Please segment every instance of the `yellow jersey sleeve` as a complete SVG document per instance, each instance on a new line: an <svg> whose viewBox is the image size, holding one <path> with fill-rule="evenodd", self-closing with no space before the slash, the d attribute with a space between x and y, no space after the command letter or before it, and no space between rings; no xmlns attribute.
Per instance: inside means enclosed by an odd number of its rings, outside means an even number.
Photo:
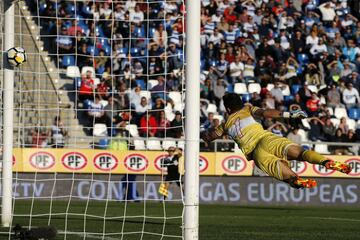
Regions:
<svg viewBox="0 0 360 240"><path fill-rule="evenodd" d="M260 109L259 107L253 106L249 106L250 109L249 110L252 116L253 115L254 116L256 111Z"/></svg>
<svg viewBox="0 0 360 240"><path fill-rule="evenodd" d="M255 112L261 108L254 106L253 106L249 104L247 105L244 106L246 107L242 108L251 115L254 116Z"/></svg>

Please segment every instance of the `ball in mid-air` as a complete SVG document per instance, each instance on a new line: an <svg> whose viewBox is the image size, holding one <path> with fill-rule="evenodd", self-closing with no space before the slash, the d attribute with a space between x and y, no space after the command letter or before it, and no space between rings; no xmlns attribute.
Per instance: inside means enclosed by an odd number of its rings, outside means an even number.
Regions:
<svg viewBox="0 0 360 240"><path fill-rule="evenodd" d="M26 62L26 55L25 50L21 47L12 47L14 48L10 48L7 52L7 59L9 63L13 66L18 66Z"/></svg>

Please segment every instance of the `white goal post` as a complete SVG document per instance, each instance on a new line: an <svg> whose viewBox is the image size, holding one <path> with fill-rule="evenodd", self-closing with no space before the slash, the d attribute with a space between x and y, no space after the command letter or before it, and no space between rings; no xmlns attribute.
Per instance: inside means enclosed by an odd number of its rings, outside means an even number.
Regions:
<svg viewBox="0 0 360 240"><path fill-rule="evenodd" d="M13 69L6 61L6 54L3 53L3 63L5 67L3 78L3 116L3 150L2 173L2 202L1 215L2 224L5 228L11 226L12 214L12 171L13 127L14 101L14 73ZM4 44L3 42L4 49L9 49L13 47L15 42L14 19L15 18L14 5L11 0L5 0L4 5L5 10L4 33Z"/></svg>
<svg viewBox="0 0 360 240"><path fill-rule="evenodd" d="M200 114L200 17L201 0L168 0L160 1L146 0L94 1L73 0L53 1L29 0L4 0L4 9L0 9L0 18L4 23L0 32L3 37L1 42L3 54L1 84L2 98L2 120L1 203L1 221L0 238L5 235L10 239L13 235L12 229L19 221L24 228L31 229L43 225L51 225L58 229L59 239L133 239L172 239L199 240L199 156ZM48 50L49 46L45 42L47 38L54 42L61 35L60 30L65 23L74 24L76 30L80 21L88 33L85 38L92 39L93 45L88 57L93 63L98 55L94 53L98 45L107 42L106 56L114 65L115 53L115 23L111 27L111 37L97 36L95 14L78 18L78 14L77 3L87 5L89 12L99 11L99 7L91 9L95 4L109 3L109 9L115 13L115 5L128 3L145 4L150 9L151 4L169 4L170 12L172 3L184 7L177 16L186 25L184 33L179 34L185 41L176 55L167 54L168 44L164 46L164 74L165 82L170 79L166 59L178 55L183 65L174 72L180 83L179 91L165 89L162 93L167 101L173 91L179 101L172 106L169 113L173 117L185 109L185 114L180 121L186 123L180 127L186 130L182 138L168 136L152 138L148 132L145 137L133 136L132 129L138 136L138 129L128 120L126 128L128 135L117 138L105 130L105 135L95 136L95 132L79 136L73 134L87 129L76 118L88 109L84 105L79 104L78 100L79 88L70 89L64 84L81 77L70 77L67 70L71 67L78 67L79 75L87 66L77 66L77 59L85 54L72 53L75 57L66 69L61 61L68 53L59 53L59 45L53 52ZM169 145L164 146L166 142L171 142L181 149L184 145L184 193L180 182L180 192L163 200L159 190L164 181L163 170L156 169L156 164L151 161L167 154ZM70 134L70 139L64 148L45 146L32 148L24 139L30 130L34 130L34 136L40 139L43 130L59 127L59 123L53 124L54 117L65 116L64 127ZM103 159L95 158L100 151L94 146L104 140L108 143L124 140L128 143L127 150L104 148L109 159L117 159L114 168L103 170L96 169ZM139 171L137 180L128 179L133 173L127 173L127 151L134 155L137 149L136 142L141 143L138 149L150 161L145 164L153 172ZM6 63L6 50L17 46L24 47L29 61L19 68L14 69ZM151 56L137 52L135 57L131 58L133 45L140 37L130 35L123 38L128 42L127 51L124 58L144 60L147 66ZM166 14L160 19L144 18L145 42L154 40L149 31L155 31L159 23L167 21ZM67 160L66 156L72 156L77 162L85 161L84 172L78 172L70 167L63 168ZM142 97L151 94L149 84L162 73L150 74L147 69L144 73L148 85L141 91ZM48 34L42 24L47 21L55 22L56 34ZM138 186L140 196L136 201L127 199L130 185L134 194L138 194L133 184ZM34 169L32 159L40 159L46 167ZM45 16L40 12L48 8L56 14ZM31 84L22 86L21 80L33 77ZM59 10L74 12L70 17L60 15ZM27 111L35 113L28 115L35 122L21 122L28 116ZM113 64L109 74L114 85L114 76L121 73L113 73ZM129 29L133 30L130 20L116 20L112 17L113 22L128 21ZM36 12L31 12L30 2L37 4ZM125 94L134 89L131 85L136 79L130 78L130 85ZM103 73L96 72L97 82ZM153 211L161 206L161 214ZM159 224L159 229L154 230L153 225ZM90 128L95 131L95 120ZM100 134L104 134L104 128L99 128ZM120 165L125 168L112 171ZM115 116L115 109L111 108L112 116ZM30 48L21 44L36 45ZM62 172L56 169L62 164ZM43 96L51 98L48 103ZM54 8L49 8L49 3L54 4ZM114 157L114 151L121 151ZM159 200L163 205L155 205ZM136 207L132 202L140 202ZM117 224L117 227L112 229L112 224ZM74 101L69 103L63 99ZM111 90L112 97L116 94ZM33 64L29 68L26 64Z"/></svg>
<svg viewBox="0 0 360 240"><path fill-rule="evenodd" d="M200 13L201 1L195 0L186 1L186 10L187 15L186 22L186 87L186 120L185 124L186 132L185 168L185 240L194 240L199 238L198 234L199 222L199 165L198 161L199 157L200 110L200 36Z"/></svg>

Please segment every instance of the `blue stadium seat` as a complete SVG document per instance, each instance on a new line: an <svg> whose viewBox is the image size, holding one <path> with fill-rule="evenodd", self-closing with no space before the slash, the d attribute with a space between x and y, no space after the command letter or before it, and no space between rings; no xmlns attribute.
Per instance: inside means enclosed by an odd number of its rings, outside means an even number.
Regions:
<svg viewBox="0 0 360 240"><path fill-rule="evenodd" d="M76 7L73 5L75 4L67 3L67 5L66 9L67 13L75 13L76 11Z"/></svg>
<svg viewBox="0 0 360 240"><path fill-rule="evenodd" d="M65 21L63 24L63 26L67 28L67 29L71 27L72 25L71 21Z"/></svg>
<svg viewBox="0 0 360 240"><path fill-rule="evenodd" d="M142 90L146 90L146 82L145 84L144 80L140 79L136 79L138 80L135 80L138 86L140 86Z"/></svg>
<svg viewBox="0 0 360 240"><path fill-rule="evenodd" d="M245 93L247 94L243 94L242 97L242 101L245 102L249 102L251 99L251 94L249 93Z"/></svg>
<svg viewBox="0 0 360 240"><path fill-rule="evenodd" d="M298 58L298 62L301 64L299 65L303 65L309 63L309 59L308 55L303 53L304 54L299 54L297 60Z"/></svg>
<svg viewBox="0 0 360 240"><path fill-rule="evenodd" d="M356 120L359 120L360 118L360 108L352 108L348 110L348 114L349 118Z"/></svg>
<svg viewBox="0 0 360 240"><path fill-rule="evenodd" d="M156 30L155 28L150 28L148 34L149 37L152 38L153 38L154 34Z"/></svg>
<svg viewBox="0 0 360 240"><path fill-rule="evenodd" d="M102 47L106 46L110 46L108 38L99 38L98 40L100 44Z"/></svg>
<svg viewBox="0 0 360 240"><path fill-rule="evenodd" d="M44 12L46 10L47 6L46 2L39 2L39 12L40 14Z"/></svg>
<svg viewBox="0 0 360 240"><path fill-rule="evenodd" d="M293 85L291 85L291 90L292 94L296 94L299 90L301 87L301 85L295 84Z"/></svg>
<svg viewBox="0 0 360 240"><path fill-rule="evenodd" d="M74 66L75 64L75 60L74 56L70 55L66 55L62 57L62 65L63 67Z"/></svg>
<svg viewBox="0 0 360 240"><path fill-rule="evenodd" d="M110 56L111 54L111 46L109 45L104 45L103 47L102 45L102 50L106 51L105 52L105 55Z"/></svg>
<svg viewBox="0 0 360 240"><path fill-rule="evenodd" d="M79 90L81 85L81 78L74 78L74 88L75 90Z"/></svg>
<svg viewBox="0 0 360 240"><path fill-rule="evenodd" d="M234 92L234 85L233 84L229 84L226 89L227 92L232 93Z"/></svg>
<svg viewBox="0 0 360 240"><path fill-rule="evenodd" d="M100 139L99 142L98 147L101 149L107 149L109 142L110 141L106 138L102 139Z"/></svg>
<svg viewBox="0 0 360 240"><path fill-rule="evenodd" d="M105 37L105 36L101 27L100 26L96 26L95 28L95 32L97 37Z"/></svg>
<svg viewBox="0 0 360 240"><path fill-rule="evenodd" d="M81 10L85 15L91 15L92 14L91 9L91 7L84 4L84 5Z"/></svg>
<svg viewBox="0 0 360 240"><path fill-rule="evenodd" d="M84 100L83 104L83 108L86 109L90 109L92 104L92 101L87 99L85 100Z"/></svg>
<svg viewBox="0 0 360 240"><path fill-rule="evenodd" d="M96 69L97 74L102 75L104 73L105 69L105 67L103 66L101 66Z"/></svg>
<svg viewBox="0 0 360 240"><path fill-rule="evenodd" d="M132 47L130 51L131 55L131 56L135 57L133 56L139 56L141 52L139 48L133 47L133 49Z"/></svg>
<svg viewBox="0 0 360 240"><path fill-rule="evenodd" d="M285 104L287 104L294 99L293 95L288 95L290 96L284 96L284 100Z"/></svg>
<svg viewBox="0 0 360 240"><path fill-rule="evenodd" d="M96 56L99 54L99 50L94 46L88 46L87 48L87 52L89 55Z"/></svg>

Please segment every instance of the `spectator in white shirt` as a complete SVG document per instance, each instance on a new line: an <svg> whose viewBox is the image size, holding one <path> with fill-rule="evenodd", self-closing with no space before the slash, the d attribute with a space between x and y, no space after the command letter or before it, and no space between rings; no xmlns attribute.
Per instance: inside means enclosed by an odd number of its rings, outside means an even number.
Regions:
<svg viewBox="0 0 360 240"><path fill-rule="evenodd" d="M244 70L244 65L240 60L240 56L236 56L235 59L235 61L230 64L230 75L232 83L235 83L241 81L242 77L242 74Z"/></svg>
<svg viewBox="0 0 360 240"><path fill-rule="evenodd" d="M211 34L208 40L208 42L213 42L214 45L220 45L222 39L223 41L224 37L219 31L217 28L215 28L213 34Z"/></svg>
<svg viewBox="0 0 360 240"><path fill-rule="evenodd" d="M211 17L211 21L215 23L215 24L220 23L221 19L223 16L224 15L222 15L220 10L217 10L215 15L214 13Z"/></svg>
<svg viewBox="0 0 360 240"><path fill-rule="evenodd" d="M133 22L138 25L142 25L141 24L144 19L144 14L141 10L138 4L137 6L136 4L135 11L131 11L130 14L130 21Z"/></svg>
<svg viewBox="0 0 360 240"><path fill-rule="evenodd" d="M318 44L319 38L317 35L317 32L316 31L312 30L309 36L307 36L306 41L306 45L312 47L314 45Z"/></svg>
<svg viewBox="0 0 360 240"><path fill-rule="evenodd" d="M161 47L163 47L168 44L167 43L168 37L167 32L164 28L164 26L161 22L156 30L153 38L156 43Z"/></svg>
<svg viewBox="0 0 360 240"><path fill-rule="evenodd" d="M347 83L346 87L343 92L343 101L345 104L347 109L349 109L358 106L360 102L359 93L357 89L353 87L353 84L351 83Z"/></svg>
<svg viewBox="0 0 360 240"><path fill-rule="evenodd" d="M275 88L272 88L270 92L272 96L273 98L274 96L275 101L278 103L282 103L284 99L284 98L280 84L280 82L275 82L274 87Z"/></svg>
<svg viewBox="0 0 360 240"><path fill-rule="evenodd" d="M330 2L325 2L319 6L319 9L322 15L322 21L327 22L332 22L334 19L336 15L336 13L334 9L334 7L332 7Z"/></svg>
<svg viewBox="0 0 360 240"><path fill-rule="evenodd" d="M146 111L151 109L151 102L148 103L148 99L147 101L146 97L142 97L140 103L141 104L136 105L135 110L138 115L141 115L146 112Z"/></svg>
<svg viewBox="0 0 360 240"><path fill-rule="evenodd" d="M313 56L314 55L320 54L327 51L327 47L324 43L324 40L321 38L319 38L319 40L317 44L312 45L311 50L310 48L310 52Z"/></svg>
<svg viewBox="0 0 360 240"><path fill-rule="evenodd" d="M129 11L130 12L134 10L136 5L136 1L134 0L127 0L125 6L125 11Z"/></svg>

